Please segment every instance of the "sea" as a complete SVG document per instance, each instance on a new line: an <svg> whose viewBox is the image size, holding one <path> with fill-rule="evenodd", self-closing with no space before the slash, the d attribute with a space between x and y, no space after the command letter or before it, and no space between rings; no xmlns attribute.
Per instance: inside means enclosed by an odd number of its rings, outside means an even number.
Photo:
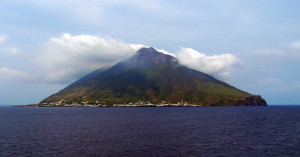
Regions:
<svg viewBox="0 0 300 157"><path fill-rule="evenodd" d="M202 156L206 157L221 156L247 156L251 157L258 156L267 156L278 157L286 156L291 157L295 156L300 157L300 106L269 106L265 107L129 107L111 108L107 107L99 108L82 108L78 107L70 108L36 108L14 107L0 107L0 157L10 156L14 157L21 156L110 156L114 157L125 156L135 157L156 156L168 156L172 157L181 156Z"/></svg>

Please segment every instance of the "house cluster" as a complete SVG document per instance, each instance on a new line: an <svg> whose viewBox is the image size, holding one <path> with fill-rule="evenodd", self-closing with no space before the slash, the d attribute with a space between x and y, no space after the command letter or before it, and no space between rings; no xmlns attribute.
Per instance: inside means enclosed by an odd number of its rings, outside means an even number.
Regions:
<svg viewBox="0 0 300 157"><path fill-rule="evenodd" d="M125 104L114 104L113 107L176 107L191 106L195 107L199 105L197 105L189 104L189 103L181 101L182 102L174 103L168 103L165 101L161 101L161 103L155 104L148 102L144 102L140 100L141 101L139 101L135 103L129 102L131 103Z"/></svg>
<svg viewBox="0 0 300 157"><path fill-rule="evenodd" d="M31 107L196 107L200 105L195 105L187 103L188 102L181 101L177 103L169 103L165 101L161 101L161 102L155 104L148 101L144 102L145 101L140 100L136 102L110 104L110 105L105 102L106 101L101 101L97 100L95 101L84 99L80 101L62 100L57 102L45 103L34 105L28 106Z"/></svg>

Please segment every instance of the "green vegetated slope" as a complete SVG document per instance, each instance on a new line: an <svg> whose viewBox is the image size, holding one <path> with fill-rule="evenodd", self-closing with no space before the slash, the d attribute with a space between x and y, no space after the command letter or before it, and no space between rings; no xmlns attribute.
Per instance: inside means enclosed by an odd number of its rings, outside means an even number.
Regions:
<svg viewBox="0 0 300 157"><path fill-rule="evenodd" d="M189 102L187 103L208 106L226 106L237 105L241 106L262 105L266 105L265 101L259 96L255 96L240 90L230 85L204 73L188 68L179 64L176 58L159 52L152 48L141 48L136 54L126 61L121 62L106 70L98 70L84 77L57 93L45 99L40 103L46 103L55 102L68 99L74 101L80 98L84 97L96 100L104 100L111 103L127 103L140 100L147 101L154 103L158 103L164 101L171 103L176 103L180 101Z"/></svg>

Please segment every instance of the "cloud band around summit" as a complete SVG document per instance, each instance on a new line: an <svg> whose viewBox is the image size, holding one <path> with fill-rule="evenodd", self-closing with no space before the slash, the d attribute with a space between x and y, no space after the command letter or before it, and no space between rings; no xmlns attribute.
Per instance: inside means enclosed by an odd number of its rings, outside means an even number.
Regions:
<svg viewBox="0 0 300 157"><path fill-rule="evenodd" d="M139 49L143 47L150 47L142 44L133 44L127 43L119 39L115 39L107 37L106 38L89 35L71 35L66 33L58 37L52 37L47 41L39 45L35 49L35 56L33 60L34 66L38 68L38 74L33 74L34 76L32 81L36 80L51 83L59 83L68 84L76 80L92 71L102 67L108 67L120 61L130 57L132 55ZM156 49L160 52L171 55L177 58L180 63L194 69L219 77L225 77L230 76L231 68L242 63L239 59L232 54L223 54L210 56L199 52L191 48L181 48L177 53L171 53L162 49ZM29 80L28 75L23 74L21 75L11 75L18 77L27 77L23 80ZM10 72L16 72L17 70L10 69Z"/></svg>

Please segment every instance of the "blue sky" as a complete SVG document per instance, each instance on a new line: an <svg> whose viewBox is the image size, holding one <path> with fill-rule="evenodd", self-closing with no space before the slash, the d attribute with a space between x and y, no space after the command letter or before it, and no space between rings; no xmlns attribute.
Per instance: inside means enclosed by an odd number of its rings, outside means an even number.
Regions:
<svg viewBox="0 0 300 157"><path fill-rule="evenodd" d="M254 94L258 94L265 98L269 104L300 104L300 73L298 69L300 65L300 2L296 0L261 1L255 0L226 0L222 1L214 0L208 1L204 0L186 1L157 0L147 1L129 0L125 1L117 0L94 1L68 0L63 1L49 0L38 1L34 0L1 0L0 5L0 104L24 104L37 103L46 97L58 91L89 72L103 66L109 66L132 55L134 51L143 46L152 46L166 53L171 53L178 58L181 63L192 68L208 73L238 88Z"/></svg>

